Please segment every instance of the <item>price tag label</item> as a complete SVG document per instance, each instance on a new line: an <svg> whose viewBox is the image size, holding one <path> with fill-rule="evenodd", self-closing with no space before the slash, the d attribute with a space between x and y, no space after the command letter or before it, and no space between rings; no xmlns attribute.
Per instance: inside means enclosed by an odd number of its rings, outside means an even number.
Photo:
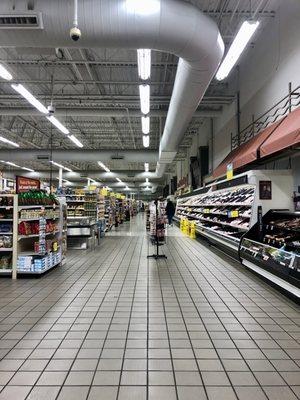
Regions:
<svg viewBox="0 0 300 400"><path fill-rule="evenodd" d="M204 209L204 214L209 214L210 213L210 209Z"/></svg>
<svg viewBox="0 0 300 400"><path fill-rule="evenodd" d="M235 218L239 217L239 211L238 210L234 210L230 213L232 214L232 218Z"/></svg>

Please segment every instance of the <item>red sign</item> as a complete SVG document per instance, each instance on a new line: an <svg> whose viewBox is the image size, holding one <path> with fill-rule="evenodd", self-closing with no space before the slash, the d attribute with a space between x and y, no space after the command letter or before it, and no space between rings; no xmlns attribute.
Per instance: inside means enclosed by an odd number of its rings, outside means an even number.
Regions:
<svg viewBox="0 0 300 400"><path fill-rule="evenodd" d="M40 181L36 179L29 178L20 176L16 176L16 193L27 192L25 191L34 190L39 190L40 188Z"/></svg>

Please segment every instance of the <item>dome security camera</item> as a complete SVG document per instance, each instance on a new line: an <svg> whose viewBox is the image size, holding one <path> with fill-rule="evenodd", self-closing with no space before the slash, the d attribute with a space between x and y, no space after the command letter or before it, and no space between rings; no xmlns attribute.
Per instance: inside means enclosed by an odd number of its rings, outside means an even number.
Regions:
<svg viewBox="0 0 300 400"><path fill-rule="evenodd" d="M73 41L78 41L81 37L81 32L79 28L77 27L72 27L70 31L70 36Z"/></svg>

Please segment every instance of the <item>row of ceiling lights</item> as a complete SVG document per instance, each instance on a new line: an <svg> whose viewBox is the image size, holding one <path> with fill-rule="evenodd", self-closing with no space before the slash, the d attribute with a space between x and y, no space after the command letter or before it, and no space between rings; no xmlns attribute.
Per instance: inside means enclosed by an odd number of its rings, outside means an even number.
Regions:
<svg viewBox="0 0 300 400"><path fill-rule="evenodd" d="M231 45L216 74L216 79L221 80L225 79L229 74L233 67L236 63L257 29L259 25L259 21L244 21ZM69 135L70 133L68 129L56 119L53 115L49 115L49 110L38 100L21 84L11 84L12 88L20 94L32 105L42 113L45 114L47 119L59 130L63 133L75 144L79 147L83 147L82 143L73 135ZM142 115L141 120L143 136L143 145L147 148L150 144L149 131L150 133L150 120L149 116L150 108L150 84L143 84L139 85L140 100L140 104ZM149 81L151 74L151 49L137 49L138 69L139 78L143 81ZM9 71L0 64L0 77L9 81L13 78ZM5 138L0 135L0 141L19 148L18 144ZM52 161L52 164L71 172L70 169ZM20 167L13 163L9 162L5 162L6 164L21 168L30 171L34 171L24 167ZM107 172L111 172L103 163L98 162L99 166ZM145 162L145 172L149 172L149 164ZM116 178L119 183L123 183L120 178ZM149 183L148 177L145 183ZM128 185L125 190L129 190Z"/></svg>
<svg viewBox="0 0 300 400"><path fill-rule="evenodd" d="M73 134L70 134L70 132L57 118L53 116L49 110L34 96L21 84L11 84L11 87L23 97L34 107L40 112L46 116L47 120L55 126L58 130L64 134L77 146L81 148L84 146ZM8 70L0 64L0 77L8 81L12 80L14 78ZM13 142L9 143L15 146L19 148L19 145Z"/></svg>
<svg viewBox="0 0 300 400"><path fill-rule="evenodd" d="M100 161L98 161L98 165L105 171L109 173L112 171L105 165L105 164ZM117 181L118 182L124 185L125 187L125 189L123 189L127 191L131 189L121 180L121 179L117 177L116 179Z"/></svg>
<svg viewBox="0 0 300 400"><path fill-rule="evenodd" d="M143 135L143 147L148 148L150 144L150 139L149 135L150 131L150 119L149 115L150 109L150 85L144 83L139 85L140 105L141 111L143 115L141 118L142 129ZM151 49L138 49L137 52L138 68L138 72L139 78L143 81L148 81L151 76Z"/></svg>

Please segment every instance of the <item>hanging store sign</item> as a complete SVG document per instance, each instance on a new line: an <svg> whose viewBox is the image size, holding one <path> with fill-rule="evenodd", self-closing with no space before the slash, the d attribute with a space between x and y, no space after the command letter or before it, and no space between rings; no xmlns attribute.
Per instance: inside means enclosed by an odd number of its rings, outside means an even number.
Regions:
<svg viewBox="0 0 300 400"><path fill-rule="evenodd" d="M40 181L36 179L29 178L20 176L16 176L16 193L26 192L30 190L40 190Z"/></svg>

